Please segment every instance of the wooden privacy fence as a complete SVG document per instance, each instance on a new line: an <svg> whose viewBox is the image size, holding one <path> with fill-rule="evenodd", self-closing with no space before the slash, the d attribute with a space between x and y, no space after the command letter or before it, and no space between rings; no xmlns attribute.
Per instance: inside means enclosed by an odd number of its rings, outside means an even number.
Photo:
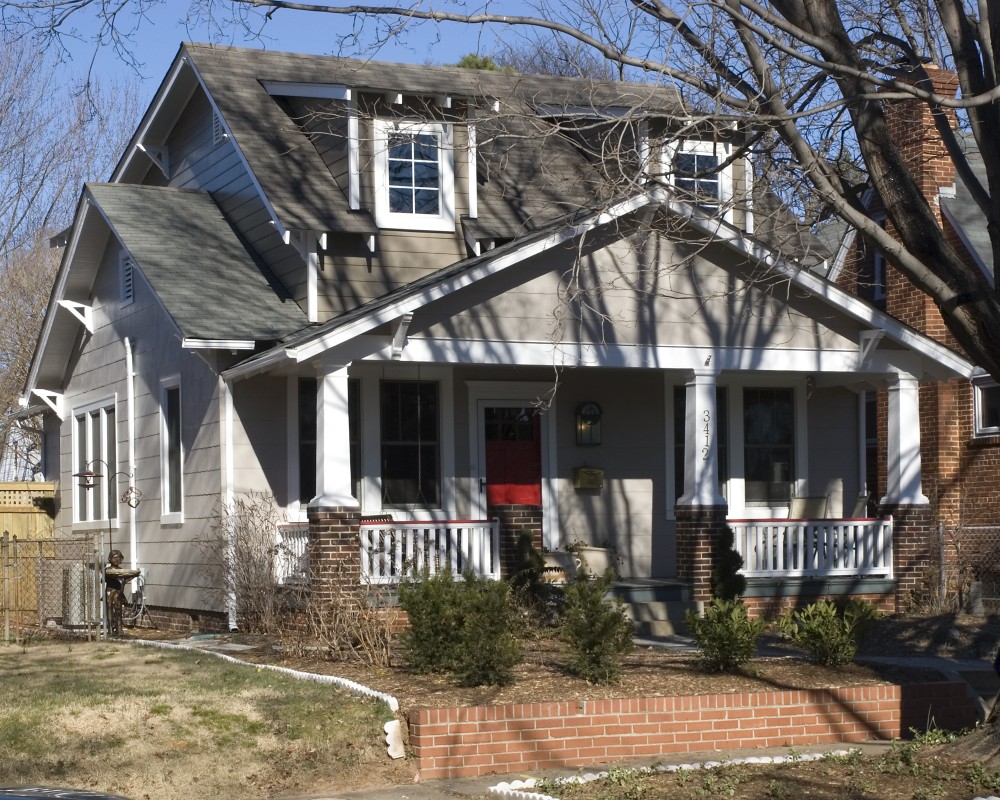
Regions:
<svg viewBox="0 0 1000 800"><path fill-rule="evenodd" d="M55 484L50 482L0 482L0 533L6 532L21 539L32 538L39 538L52 533L52 519L46 509L54 502Z"/></svg>

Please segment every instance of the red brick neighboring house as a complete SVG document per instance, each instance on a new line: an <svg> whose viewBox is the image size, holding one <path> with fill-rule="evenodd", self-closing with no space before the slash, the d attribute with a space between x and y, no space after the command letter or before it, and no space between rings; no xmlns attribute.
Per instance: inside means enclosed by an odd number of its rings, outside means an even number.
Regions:
<svg viewBox="0 0 1000 800"><path fill-rule="evenodd" d="M971 580L1000 584L1000 490L996 487L1000 469L1000 387L985 373L971 381L957 378L922 385L919 390L922 487L929 500L929 539L908 555L927 565L910 578L910 603L933 606L946 598L965 600ZM952 245L968 262L982 269L984 280L993 286L993 263L985 219L957 172L935 127L929 106L916 100L891 103L887 115L893 138L899 144L907 163ZM841 286L870 301L893 316L956 351L963 352L946 327L936 305L878 253L868 247L858 238L836 279ZM868 487L875 501L885 495L887 392L881 390L868 393L868 419L878 435L869 434ZM936 93L952 97L959 87L956 74L928 68ZM970 165L985 185L985 175L973 142L969 152Z"/></svg>

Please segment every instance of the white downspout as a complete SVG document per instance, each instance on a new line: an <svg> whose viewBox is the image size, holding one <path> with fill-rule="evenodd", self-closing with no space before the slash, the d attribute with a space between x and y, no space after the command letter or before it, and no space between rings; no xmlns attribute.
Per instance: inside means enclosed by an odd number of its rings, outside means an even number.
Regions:
<svg viewBox="0 0 1000 800"><path fill-rule="evenodd" d="M123 341L125 350L126 372L127 422L128 450L128 471L130 476L131 488L135 487L137 482L135 448L135 400L134 383L135 377L132 344L129 338L125 337ZM139 561L137 550L138 543L137 530L137 508L130 501L129 505L129 518L131 565L131 569L137 569Z"/></svg>
<svg viewBox="0 0 1000 800"><path fill-rule="evenodd" d="M223 434L225 438L223 456L224 462L223 514L225 518L233 508L234 494L233 401L231 384L223 379L220 388L223 398ZM237 600L234 589L235 583L234 544L232 526L226 525L226 541L227 555L226 562L229 566L229 573L226 578L228 588L226 594L227 624L230 631L238 631L237 618Z"/></svg>

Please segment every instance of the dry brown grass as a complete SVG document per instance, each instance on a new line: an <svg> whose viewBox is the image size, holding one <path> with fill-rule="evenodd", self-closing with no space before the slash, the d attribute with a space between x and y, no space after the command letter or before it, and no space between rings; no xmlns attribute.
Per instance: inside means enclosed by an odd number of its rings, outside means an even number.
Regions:
<svg viewBox="0 0 1000 800"><path fill-rule="evenodd" d="M392 715L383 704L363 700L323 685L299 681L265 670L230 664L207 655L171 652L120 644L48 641L23 647L0 648L0 667L6 699L0 712L0 785L70 785L143 799L182 797L194 800L233 800L403 782L411 778L402 764L387 759L381 726Z"/></svg>

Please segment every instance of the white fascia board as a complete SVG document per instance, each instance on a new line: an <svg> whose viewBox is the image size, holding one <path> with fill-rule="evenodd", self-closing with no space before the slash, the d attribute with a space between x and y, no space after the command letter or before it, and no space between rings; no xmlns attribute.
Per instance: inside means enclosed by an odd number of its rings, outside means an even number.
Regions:
<svg viewBox="0 0 1000 800"><path fill-rule="evenodd" d="M995 287L995 279L993 274L989 270L978 252L968 239L965 229L944 203L939 204L944 215L951 225L968 253L989 283L991 287Z"/></svg>
<svg viewBox="0 0 1000 800"><path fill-rule="evenodd" d="M262 81L262 85L269 95L276 96L304 98L327 99L343 101L351 100L352 90L345 85L335 84L272 81Z"/></svg>
<svg viewBox="0 0 1000 800"><path fill-rule="evenodd" d="M150 128L160 113L164 105L172 93L174 85L183 70L189 63L187 56L182 53L174 62L170 72L153 101L143 121L129 143L124 157L111 175L110 182L115 183L120 182L122 176L140 152L146 158L141 146Z"/></svg>
<svg viewBox="0 0 1000 800"><path fill-rule="evenodd" d="M89 191L85 188L78 203L73 228L56 277L45 316L24 388L24 396L28 397L36 387L40 363L47 346L55 321L58 304L64 297L70 266L74 260L81 234L95 205L92 201Z"/></svg>
<svg viewBox="0 0 1000 800"><path fill-rule="evenodd" d="M827 274L828 279L832 281L836 281L842 272L846 264L847 258L853 249L857 236L857 230L853 227L849 227L846 231L839 244L838 249L832 264Z"/></svg>
<svg viewBox="0 0 1000 800"><path fill-rule="evenodd" d="M290 360L301 363L345 342L358 337L383 324L388 323L425 305L536 255L648 205L662 202L663 196L661 192L639 194L599 213L593 214L577 224L563 228L535 241L529 242L449 279L432 285L415 294L407 294L396 301L373 311L365 316L295 348L278 347L266 352L251 362L236 366L223 372L223 377L228 381L240 380L265 371L276 365Z"/></svg>
<svg viewBox="0 0 1000 800"><path fill-rule="evenodd" d="M766 264L775 272L786 277L794 284L858 321L877 329L884 330L886 334L901 344L938 363L958 376L970 378L974 370L973 364L935 341L909 328L903 323L880 311L816 274L779 256L759 243L747 239L736 229L717 220L697 218L689 205L671 199L666 205L669 212L688 219L692 226L751 260Z"/></svg>
<svg viewBox="0 0 1000 800"><path fill-rule="evenodd" d="M184 338L181 344L182 348L195 350L200 349L243 350L253 350L256 344L255 340L223 340Z"/></svg>

